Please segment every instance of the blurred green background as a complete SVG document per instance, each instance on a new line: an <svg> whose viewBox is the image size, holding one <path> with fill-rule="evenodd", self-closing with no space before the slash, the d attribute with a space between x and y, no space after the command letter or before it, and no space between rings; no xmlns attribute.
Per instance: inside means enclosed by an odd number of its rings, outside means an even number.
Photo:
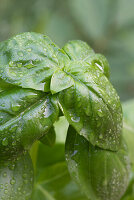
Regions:
<svg viewBox="0 0 134 200"><path fill-rule="evenodd" d="M80 39L86 41L97 52L103 53L109 60L111 68L111 80L120 95L122 101L129 99L134 98L134 10L134 0L0 0L0 41L5 40L15 34L26 31L34 31L48 35L49 37L61 47L69 40L76 39Z"/></svg>

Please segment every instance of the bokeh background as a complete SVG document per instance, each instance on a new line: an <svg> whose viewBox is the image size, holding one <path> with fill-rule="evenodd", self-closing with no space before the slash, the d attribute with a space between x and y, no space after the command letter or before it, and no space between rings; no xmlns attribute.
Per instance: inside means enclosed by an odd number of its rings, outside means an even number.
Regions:
<svg viewBox="0 0 134 200"><path fill-rule="evenodd" d="M134 0L0 0L0 41L5 40L15 34L27 31L32 31L42 33L47 35L61 47L69 40L76 39L80 39L86 41L97 52L103 53L108 58L111 68L111 80L120 95L122 101L134 98Z"/></svg>

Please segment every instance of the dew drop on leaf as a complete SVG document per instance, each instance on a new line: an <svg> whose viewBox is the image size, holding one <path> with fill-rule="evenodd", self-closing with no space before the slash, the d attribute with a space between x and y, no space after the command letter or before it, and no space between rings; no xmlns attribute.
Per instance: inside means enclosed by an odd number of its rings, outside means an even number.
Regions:
<svg viewBox="0 0 134 200"><path fill-rule="evenodd" d="M12 103L11 109L12 107L12 111L16 112L20 109L20 105L18 104L13 105Z"/></svg>
<svg viewBox="0 0 134 200"><path fill-rule="evenodd" d="M7 173L5 171L3 174L3 177L7 177Z"/></svg>
<svg viewBox="0 0 134 200"><path fill-rule="evenodd" d="M6 195L8 192L8 190L6 188L4 192Z"/></svg>
<svg viewBox="0 0 134 200"><path fill-rule="evenodd" d="M18 51L18 56L23 57L24 55L22 51Z"/></svg>
<svg viewBox="0 0 134 200"><path fill-rule="evenodd" d="M9 145L8 144L8 139L6 138L5 137L2 141L2 145L5 146Z"/></svg>
<svg viewBox="0 0 134 200"><path fill-rule="evenodd" d="M15 179L11 179L10 184L13 185L16 183Z"/></svg>
<svg viewBox="0 0 134 200"><path fill-rule="evenodd" d="M71 117L71 119L72 121L77 123L78 122L80 121L80 117Z"/></svg>
<svg viewBox="0 0 134 200"><path fill-rule="evenodd" d="M30 52L33 50L30 48L28 48L27 51Z"/></svg>

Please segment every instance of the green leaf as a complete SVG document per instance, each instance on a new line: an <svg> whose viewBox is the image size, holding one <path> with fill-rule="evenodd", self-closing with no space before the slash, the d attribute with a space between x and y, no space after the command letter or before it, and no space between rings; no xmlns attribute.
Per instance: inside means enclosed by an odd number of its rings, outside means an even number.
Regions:
<svg viewBox="0 0 134 200"><path fill-rule="evenodd" d="M56 70L53 75L51 79L51 83L50 88L52 94L54 94L62 91L63 90L64 90L72 86L73 84L74 86L74 83L73 78L69 76L69 75L64 72L60 70Z"/></svg>
<svg viewBox="0 0 134 200"><path fill-rule="evenodd" d="M123 111L124 115L123 113L124 118L123 127L123 134L128 146L130 157L131 162L134 166L134 157L133 155L134 147L133 143L134 139L134 114L133 110L134 106L134 100L129 100L131 101L128 101L124 103L123 104Z"/></svg>
<svg viewBox="0 0 134 200"><path fill-rule="evenodd" d="M13 85L20 86L24 88L29 88L39 90L46 92L50 91L50 80L52 75L57 68L63 68L64 64L68 58L63 51L58 48L48 37L40 34L34 33L23 33L21 34L16 36L6 41L0 43L0 78Z"/></svg>
<svg viewBox="0 0 134 200"><path fill-rule="evenodd" d="M67 120L74 128L76 132L80 134L77 138L82 137L87 143L91 142L95 149L102 154L104 150L101 150L95 146L107 149L108 155L118 155L120 150L122 123L122 111L119 98L108 79L109 77L109 65L105 57L99 54L95 54L94 52L87 44L80 41L73 41L65 45L63 49L59 49L48 37L35 33L22 33L6 41L0 43L0 105L0 148L1 160L8 160L9 157L16 157L31 146L36 140L40 139L46 144L52 144L54 140L54 136L53 132L49 132L59 115L59 106ZM52 149L38 142L33 146L31 156L32 154L36 177L33 198L60 199L85 199L84 195L82 195L77 187L71 180L64 159L64 146L62 141L65 136L62 138L58 137L57 144ZM120 179L122 178L123 189L119 194L119 196L125 187L124 180L128 178L122 173L127 172L124 166L124 172L120 165L121 170ZM119 152L110 152L110 150ZM66 192L71 188L69 193ZM65 127L68 127L67 122ZM123 158L120 156L123 162Z"/></svg>
<svg viewBox="0 0 134 200"><path fill-rule="evenodd" d="M0 160L0 198L3 200L5 199L10 200L29 200L31 197L33 186L33 168L30 156L28 155L30 154L25 154L27 155L22 155L16 159L14 159L7 161L1 162Z"/></svg>
<svg viewBox="0 0 134 200"><path fill-rule="evenodd" d="M18 154L25 149L29 149L33 142L43 136L51 127L58 117L59 109L55 99L48 95L44 95L37 91L26 89L16 88L18 89L14 89L0 93L0 149L1 159L7 157Z"/></svg>
<svg viewBox="0 0 134 200"><path fill-rule="evenodd" d="M59 117L59 120L54 123L54 127L56 132L56 143L59 144L65 144L66 137L68 128L69 127L69 123L68 122L64 116Z"/></svg>
<svg viewBox="0 0 134 200"><path fill-rule="evenodd" d="M99 54L95 54L95 53L91 47L85 42L83 42L79 40L75 40L68 42L63 48L66 53L69 57L70 59L74 61L75 60L88 62L90 64L94 66L94 65L98 67L104 74L106 76L109 78L109 64L107 60L103 55Z"/></svg>
<svg viewBox="0 0 134 200"><path fill-rule="evenodd" d="M128 185L129 169L129 159L126 144L122 140L121 148L116 152L109 151L101 149L97 147L92 146L84 137L77 134L75 130L71 127L69 127L66 144L66 158L68 165L69 171L72 177L72 179L76 181L81 189L86 195L89 198L96 200L120 200L126 189Z"/></svg>
<svg viewBox="0 0 134 200"><path fill-rule="evenodd" d="M133 157L134 147L133 143L134 141L134 114L133 110L134 106L134 100L129 100L131 101L128 101L124 103L123 104L124 118L123 135L127 143L128 147L129 153L131 164L131 173L129 183L129 185L126 192L125 193L122 199L120 200L133 200L134 198L134 189L133 191L134 183L134 155Z"/></svg>
<svg viewBox="0 0 134 200"><path fill-rule="evenodd" d="M65 45L65 49L70 57L74 59L67 64L64 69L74 80L74 86L60 92L58 96L59 96L59 101L61 109L68 121L76 130L80 135L82 135L93 144L105 149L118 150L120 142L120 137L122 126L122 111L119 98L111 84L107 78L104 73L108 74L107 68L104 64L104 70L100 70L100 69L97 65L90 63L90 48L88 48L81 42L74 41L70 43ZM83 44L85 49L87 49L89 55L86 62L82 60L78 61L75 61L76 57L84 59L82 48ZM92 57L92 51L91 54Z"/></svg>
<svg viewBox="0 0 134 200"><path fill-rule="evenodd" d="M106 149L110 149L114 151L118 150L120 142L120 135L122 127L122 113L119 98L108 79L109 75L109 64L104 56L95 54L93 50L85 43L80 41L73 41L65 45L61 51L48 37L35 33L23 33L1 43L0 46L1 51L0 60L0 77L2 81L2 85L6 83L12 86L21 87L27 89L33 89L40 90L45 92L58 93L58 98L60 107L69 122L76 130L93 144ZM1 143L4 139L4 144L8 144L7 140L12 140L5 137L5 130L12 128L11 126L19 124L20 132L23 132L23 137L27 131L29 136L24 138L18 137L22 141L17 145L27 148L34 140L39 138L51 127L58 116L57 105L53 105L54 109L48 113L53 112L53 119L47 120L45 119L39 120L44 112L42 107L46 100L41 99L40 106L36 102L31 109L25 113L20 112L18 116L7 121L5 125L1 125L0 130L4 135L1 138ZM4 118L11 118L6 113ZM32 110L33 108L35 114L31 116ZM37 112L39 112L38 120L36 120L37 116ZM18 106L14 109L19 109Z"/></svg>
<svg viewBox="0 0 134 200"><path fill-rule="evenodd" d="M133 200L134 198L134 189L133 191L134 185L134 166L131 167L131 172L130 176L129 185L125 193L121 199L122 200Z"/></svg>
<svg viewBox="0 0 134 200"><path fill-rule="evenodd" d="M56 137L56 145L50 148L38 142L33 147L32 152L31 150L33 160L35 165L35 181L33 193L32 200L38 200L36 199L45 200L87 200L87 198L81 192L77 186L72 180L69 174L65 160L64 151L64 146L66 134L68 126L68 124L64 117L61 117L59 121L55 123Z"/></svg>

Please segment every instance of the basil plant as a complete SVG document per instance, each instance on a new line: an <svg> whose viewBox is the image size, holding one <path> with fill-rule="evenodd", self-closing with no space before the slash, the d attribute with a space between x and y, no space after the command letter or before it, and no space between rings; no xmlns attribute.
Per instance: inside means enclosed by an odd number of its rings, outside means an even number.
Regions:
<svg viewBox="0 0 134 200"><path fill-rule="evenodd" d="M54 124L59 118L64 115L69 125L65 145L65 157L69 173L72 179L78 186L80 191L85 195L85 199L96 200L120 200L127 188L129 180L130 164L126 142L122 134L122 110L119 98L115 90L109 80L109 65L107 60L102 54L97 54L84 42L78 40L70 41L61 49L51 41L48 37L41 34L26 32L18 35L10 39L0 43L0 200L27 200L31 199L34 179L33 165L29 154L29 150L34 142L38 140L45 145L54 145L56 135ZM47 200L56 198L48 196ZM41 158L46 160L46 157Z"/></svg>

